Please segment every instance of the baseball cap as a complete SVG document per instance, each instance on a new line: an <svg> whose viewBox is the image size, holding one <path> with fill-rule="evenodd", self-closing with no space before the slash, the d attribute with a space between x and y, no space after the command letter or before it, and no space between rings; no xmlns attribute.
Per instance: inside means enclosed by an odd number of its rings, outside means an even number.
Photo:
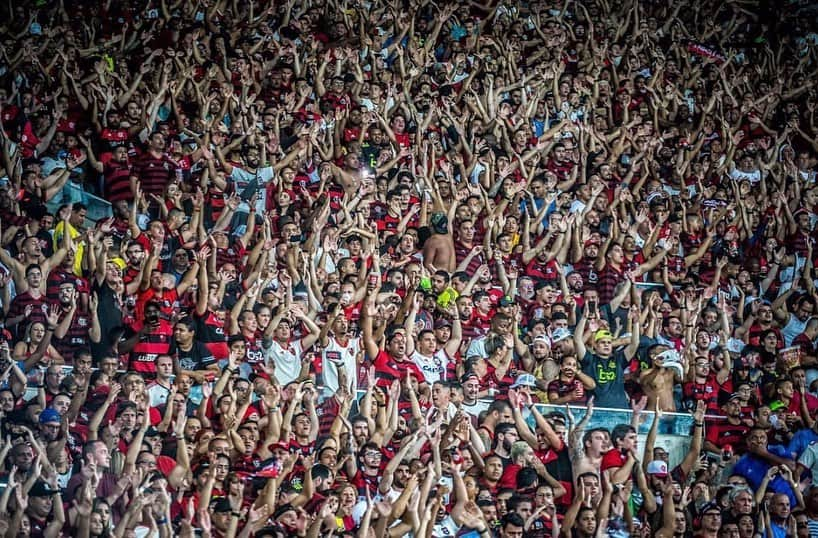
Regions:
<svg viewBox="0 0 818 538"><path fill-rule="evenodd" d="M664 477L668 475L667 463L663 461L659 460L655 460L648 463L646 473L650 475L656 475L654 476Z"/></svg>
<svg viewBox="0 0 818 538"><path fill-rule="evenodd" d="M286 513L290 511L295 511L295 507L292 504L288 503L280 506L276 509L273 515L273 519L277 519Z"/></svg>
<svg viewBox="0 0 818 538"><path fill-rule="evenodd" d="M115 257L108 260L111 262L115 264L120 270L124 270L127 266L127 264L125 260L120 257Z"/></svg>
<svg viewBox="0 0 818 538"><path fill-rule="evenodd" d="M568 329L564 328L558 328L552 332L551 337L551 342L556 343L566 339L571 338L571 333Z"/></svg>
<svg viewBox="0 0 818 538"><path fill-rule="evenodd" d="M535 337L532 341L532 343L537 342L542 342L546 344L547 346L551 347L551 340L548 336L544 335L542 335Z"/></svg>
<svg viewBox="0 0 818 538"><path fill-rule="evenodd" d="M54 489L53 490L49 484L42 480L37 480L29 491L28 495L34 497L45 497L53 495L59 492L59 490Z"/></svg>
<svg viewBox="0 0 818 538"><path fill-rule="evenodd" d="M231 512L232 508L228 499L223 497L219 497L210 504L212 511L216 513L220 513Z"/></svg>
<svg viewBox="0 0 818 538"><path fill-rule="evenodd" d="M609 330L605 329L600 329L595 333L594 337L594 341L596 342L603 339L613 339L613 335Z"/></svg>
<svg viewBox="0 0 818 538"><path fill-rule="evenodd" d="M472 372L467 372L463 376L462 375L460 380L461 384L465 384L467 382L472 379L478 380L479 382L479 378L476 373Z"/></svg>
<svg viewBox="0 0 818 538"><path fill-rule="evenodd" d="M430 221L435 232L439 234L444 234L448 233L448 219L446 215L442 213L436 213L431 216Z"/></svg>
<svg viewBox="0 0 818 538"><path fill-rule="evenodd" d="M531 374L526 373L518 376L515 381L511 386L511 388L516 388L524 386L532 387L536 387L536 378Z"/></svg>
<svg viewBox="0 0 818 538"><path fill-rule="evenodd" d="M720 513L722 512L722 509L717 502L711 501L704 505L700 511L700 515L702 515L709 512L716 511Z"/></svg>
<svg viewBox="0 0 818 538"><path fill-rule="evenodd" d="M52 408L46 408L40 413L39 420L39 424L57 423L61 423L61 417L58 411Z"/></svg>
<svg viewBox="0 0 818 538"><path fill-rule="evenodd" d="M498 306L502 307L506 307L513 306L515 303L513 299L511 297L507 296L503 296L498 302Z"/></svg>
<svg viewBox="0 0 818 538"><path fill-rule="evenodd" d="M435 319L434 327L435 329L439 329L445 327L451 327L453 323L449 320L445 318L440 318L436 320Z"/></svg>
<svg viewBox="0 0 818 538"><path fill-rule="evenodd" d="M771 402L769 406L771 411L776 412L774 411L778 411L787 407L783 402L779 400L774 400L776 401Z"/></svg>

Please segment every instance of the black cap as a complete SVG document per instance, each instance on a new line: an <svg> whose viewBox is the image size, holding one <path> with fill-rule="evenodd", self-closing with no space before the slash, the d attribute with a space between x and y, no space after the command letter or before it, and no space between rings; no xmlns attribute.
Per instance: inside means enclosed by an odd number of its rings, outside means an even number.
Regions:
<svg viewBox="0 0 818 538"><path fill-rule="evenodd" d="M44 481L38 479L29 491L28 495L34 497L45 497L53 495L60 492L56 489L52 489L50 485Z"/></svg>
<svg viewBox="0 0 818 538"><path fill-rule="evenodd" d="M290 511L295 511L295 507L291 504L287 503L278 507L275 511L273 515L273 519L277 519L286 513Z"/></svg>
<svg viewBox="0 0 818 538"><path fill-rule="evenodd" d="M228 499L223 497L219 497L210 503L211 510L215 513L220 513L231 512L232 508L230 503Z"/></svg>
<svg viewBox="0 0 818 538"><path fill-rule="evenodd" d="M431 217L430 222L435 232L442 235L448 233L448 220L447 216L441 213L436 213Z"/></svg>

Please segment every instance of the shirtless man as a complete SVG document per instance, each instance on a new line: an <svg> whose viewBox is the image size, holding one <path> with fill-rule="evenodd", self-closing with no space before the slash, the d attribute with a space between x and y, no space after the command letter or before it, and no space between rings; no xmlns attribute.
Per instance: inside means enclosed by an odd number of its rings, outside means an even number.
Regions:
<svg viewBox="0 0 818 538"><path fill-rule="evenodd" d="M456 260L453 239L448 227L448 219L445 215L436 214L431 218L432 227L434 234L426 240L423 246L423 262L425 267L431 271L444 270L450 273L456 268Z"/></svg>
<svg viewBox="0 0 818 538"><path fill-rule="evenodd" d="M648 399L646 408L653 409L658 405L663 412L675 412L676 408L673 393L674 385L682 382L684 378L682 368L665 366L666 361L669 366L674 366L680 364L669 360L668 354L672 352L668 346L662 344L658 344L648 348L648 356L651 361L651 367L640 373L639 381Z"/></svg>
<svg viewBox="0 0 818 538"><path fill-rule="evenodd" d="M367 167L365 163L361 162L360 155L360 151L350 151L343 160L343 168L333 164L329 165L338 185L342 187L347 194L354 196L364 181L370 182L372 177L376 177L384 174L403 159L407 157L411 154L411 150L403 148L396 152L394 157L386 162L379 165L373 170ZM355 143L351 145L360 149L360 144Z"/></svg>
<svg viewBox="0 0 818 538"><path fill-rule="evenodd" d="M31 264L39 265L42 275L49 275L53 269L61 264L72 244L71 234L63 234L64 239L62 245L50 258L46 258L42 251L42 247L38 238L34 236L27 237L23 242L17 258L12 258L4 248L0 248L0 261L11 270L17 293L28 291L29 284L26 278L26 268ZM44 277L41 281L41 292L45 293L46 280ZM65 212L70 215L70 210Z"/></svg>
<svg viewBox="0 0 818 538"><path fill-rule="evenodd" d="M574 471L575 476L588 472L600 473L600 468L603 455L610 449L610 437L608 431L603 428L595 428L586 432L582 437L582 442L580 446L576 447L575 454L578 458L576 460Z"/></svg>
<svg viewBox="0 0 818 538"><path fill-rule="evenodd" d="M585 427L591 420L594 410L594 397L588 399L585 415L571 432L569 439L569 445L572 451L572 460L574 464L574 476L577 477L585 473L593 473L599 476L603 454L609 450L611 445L609 432L604 428L594 428L585 432Z"/></svg>

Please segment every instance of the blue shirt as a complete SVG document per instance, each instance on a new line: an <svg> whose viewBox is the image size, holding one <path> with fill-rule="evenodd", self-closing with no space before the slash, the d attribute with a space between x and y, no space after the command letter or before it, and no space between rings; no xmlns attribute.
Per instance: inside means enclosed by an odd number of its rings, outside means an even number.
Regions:
<svg viewBox="0 0 818 538"><path fill-rule="evenodd" d="M805 428L796 432L790 442L787 448L791 455L787 457L793 457L797 460L800 456L812 442L818 441L818 434L812 428Z"/></svg>
<svg viewBox="0 0 818 538"><path fill-rule="evenodd" d="M743 476L754 490L758 489L771 466L765 461L751 454L746 454L739 459L735 467L733 472L738 475ZM777 475L768 483L768 490L777 493L787 494L792 507L797 506L797 500L788 482L779 475ZM786 448L780 445L770 445L767 449L770 453L783 458L789 458L791 457Z"/></svg>

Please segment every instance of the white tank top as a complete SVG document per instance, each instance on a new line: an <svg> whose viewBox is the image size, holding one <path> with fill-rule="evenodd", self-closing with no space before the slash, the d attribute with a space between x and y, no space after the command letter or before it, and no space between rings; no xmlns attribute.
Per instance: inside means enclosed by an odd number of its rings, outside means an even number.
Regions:
<svg viewBox="0 0 818 538"><path fill-rule="evenodd" d="M348 388L353 395L357 389L357 370L356 359L360 349L360 338L351 338L345 347L340 345L335 337L329 337L329 343L322 353L322 380L325 393L330 394L334 394L339 388L339 368L343 368L349 385Z"/></svg>

